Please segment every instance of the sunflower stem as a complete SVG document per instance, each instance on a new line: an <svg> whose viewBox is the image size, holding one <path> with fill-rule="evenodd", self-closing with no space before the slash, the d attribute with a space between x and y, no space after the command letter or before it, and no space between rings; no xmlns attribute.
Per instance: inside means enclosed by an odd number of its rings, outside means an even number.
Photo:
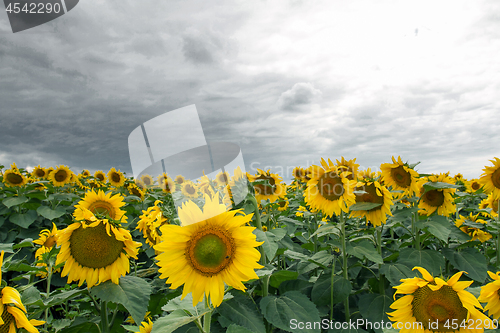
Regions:
<svg viewBox="0 0 500 333"><path fill-rule="evenodd" d="M382 235L383 225L376 227L377 243L377 249L378 253L382 256ZM381 295L385 295L385 288L384 275L380 272L381 270L381 264L378 265L379 271L379 291Z"/></svg>
<svg viewBox="0 0 500 333"><path fill-rule="evenodd" d="M109 324L108 313L107 302L105 301L103 301L101 305L101 324L102 328L101 332L104 333L109 333Z"/></svg>
<svg viewBox="0 0 500 333"><path fill-rule="evenodd" d="M343 277L348 281L349 281L348 277L347 264L346 242L345 221L344 216L342 211L341 210L340 215L341 230L342 236L342 240L341 238L342 245L343 267ZM350 317L349 308L349 295L344 301L345 317L347 322L348 322Z"/></svg>
<svg viewBox="0 0 500 333"><path fill-rule="evenodd" d="M213 311L210 306L208 297L205 294L205 305L206 309L210 309L210 311L204 314L203 319L204 317L203 325L203 329L204 333L210 333L211 325L212 310Z"/></svg>
<svg viewBox="0 0 500 333"><path fill-rule="evenodd" d="M46 293L46 299L48 299L50 295L51 284L52 274L52 265L50 261L50 259L47 266L47 271L48 269L46 284L47 282ZM47 329L48 318L48 314L49 308L46 308L45 311L45 329Z"/></svg>
<svg viewBox="0 0 500 333"><path fill-rule="evenodd" d="M333 303L334 297L334 291L333 293L334 287L334 279L335 271L336 257L334 257L332 263L331 282L330 301L331 301L330 312L330 321L334 320L333 319L333 313L334 301ZM333 251L332 249L332 253L333 255Z"/></svg>
<svg viewBox="0 0 500 333"><path fill-rule="evenodd" d="M412 231L414 235L414 248L418 250L422 249L421 248L420 243L420 234L419 229L417 225L418 217L417 213L414 212L412 215Z"/></svg>

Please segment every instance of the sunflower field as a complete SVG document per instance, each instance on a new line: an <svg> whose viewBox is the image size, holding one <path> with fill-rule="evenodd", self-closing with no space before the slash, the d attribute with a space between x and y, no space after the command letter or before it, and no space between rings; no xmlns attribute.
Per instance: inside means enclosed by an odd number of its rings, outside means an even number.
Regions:
<svg viewBox="0 0 500 333"><path fill-rule="evenodd" d="M477 179L466 180L462 175L418 173L415 164L404 163L400 156L380 166L381 171L361 170L355 159L347 160L343 157L339 160L321 159L320 165L293 169L294 181L287 185L278 174L258 169L256 174L243 173L238 167L232 174L221 172L213 179L205 176L193 182L180 175L145 175L135 180L118 170L75 173L64 165L47 168L38 166L29 172L11 163L10 168L0 165L0 333L31 332L91 333L246 332L420 332L499 332L500 302L500 159L495 157Z"/></svg>

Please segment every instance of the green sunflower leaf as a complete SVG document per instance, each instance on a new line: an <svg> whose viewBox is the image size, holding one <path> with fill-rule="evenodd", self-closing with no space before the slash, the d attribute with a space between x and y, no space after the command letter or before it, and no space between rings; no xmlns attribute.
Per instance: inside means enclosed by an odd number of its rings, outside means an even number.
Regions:
<svg viewBox="0 0 500 333"><path fill-rule="evenodd" d="M50 207L46 206L41 206L36 210L38 214L46 218L46 219L53 220L60 217L66 213L66 211L64 208L58 207L55 209L51 209Z"/></svg>
<svg viewBox="0 0 500 333"><path fill-rule="evenodd" d="M345 245L347 245L347 253L348 253L358 258L363 259L364 257L376 263L383 264L383 260L381 256L377 251L373 243L365 239L357 243L353 243L349 242Z"/></svg>
<svg viewBox="0 0 500 333"><path fill-rule="evenodd" d="M144 318L148 307L151 291L151 286L145 279L133 276L127 275L121 277L118 285L109 280L91 288L90 293L103 301L121 304L127 309L136 323L140 323Z"/></svg>
<svg viewBox="0 0 500 333"><path fill-rule="evenodd" d="M411 269L417 266L425 268L431 275L435 276L439 276L444 271L445 267L445 261L444 256L440 253L434 250L427 249L423 250L419 250L411 248L403 248L400 252L397 262L406 266Z"/></svg>
<svg viewBox="0 0 500 333"><path fill-rule="evenodd" d="M415 277L416 275L415 271L413 271L406 266L401 264L385 264L381 266L380 271L390 282L392 286L396 286L401 284L400 280L402 279Z"/></svg>
<svg viewBox="0 0 500 333"><path fill-rule="evenodd" d="M315 305L308 297L297 291L290 291L278 297L274 296L265 296L260 302L260 308L265 318L272 324L278 328L288 332L306 332L310 333L317 332L321 332L320 328L302 327L298 323L316 322L320 322L319 312Z"/></svg>
<svg viewBox="0 0 500 333"><path fill-rule="evenodd" d="M262 316L251 299L241 292L233 291L234 298L222 303L217 310L224 318L255 333L266 332Z"/></svg>
<svg viewBox="0 0 500 333"><path fill-rule="evenodd" d="M298 275L298 272L291 271L285 270L282 270L275 272L271 275L270 280L270 285L275 288L279 288L279 285L283 282L289 280L293 280L297 279Z"/></svg>
<svg viewBox="0 0 500 333"><path fill-rule="evenodd" d="M205 313L211 310L207 309L203 312L195 316L190 316L183 310L178 309L172 312L166 316L160 318L154 322L153 327L151 333L170 333L183 326L201 318Z"/></svg>
<svg viewBox="0 0 500 333"><path fill-rule="evenodd" d="M451 225L447 218L443 216L435 215L431 217L426 221L418 221L417 224L421 230L425 229L432 235L433 235L439 239L445 241L443 242L448 243L448 239L452 229L456 229L456 227Z"/></svg>
<svg viewBox="0 0 500 333"><path fill-rule="evenodd" d="M100 333L100 330L97 324L91 322L87 322L81 324L63 329L60 333Z"/></svg>
<svg viewBox="0 0 500 333"><path fill-rule="evenodd" d="M226 331L226 333L253 333L253 332L244 327L235 324L231 324Z"/></svg>
<svg viewBox="0 0 500 333"><path fill-rule="evenodd" d="M6 207L10 208L14 206L19 205L28 201L29 200L27 197L23 196L20 196L16 197L10 197L3 200L2 202Z"/></svg>
<svg viewBox="0 0 500 333"><path fill-rule="evenodd" d="M254 233L256 234L256 238L259 242L263 241L265 242L261 245L263 248L267 258L271 261L274 257L279 247L276 242L282 239L286 234L286 229L274 229L266 232L256 229L255 228Z"/></svg>
<svg viewBox="0 0 500 333"><path fill-rule="evenodd" d="M442 189L459 188L460 186L461 185L456 185L444 182L428 182L423 185L424 191L424 193L429 191L432 190Z"/></svg>
<svg viewBox="0 0 500 333"><path fill-rule="evenodd" d="M359 304L359 310L361 314L365 320L371 323L382 323L382 321L385 323L390 322L386 313L387 312L391 312L394 310L389 307L394 302L390 297L386 295L369 294L365 294L360 296L358 306ZM374 327L375 332L382 332L382 329L377 329Z"/></svg>
<svg viewBox="0 0 500 333"><path fill-rule="evenodd" d="M378 203L364 202L361 202L354 204L348 208L351 211L367 211L378 207L382 205L383 204Z"/></svg>
<svg viewBox="0 0 500 333"><path fill-rule="evenodd" d="M15 213L9 217L9 218L12 223L17 225L25 229L26 229L35 221L38 216L35 210L29 210L28 212L24 213Z"/></svg>
<svg viewBox="0 0 500 333"><path fill-rule="evenodd" d="M485 282L487 275L487 264L485 256L479 252L479 249L475 248L466 248L460 251L452 249L446 248L441 250L445 257L451 262L453 266L459 270L467 272L465 275L472 279L481 283Z"/></svg>
<svg viewBox="0 0 500 333"><path fill-rule="evenodd" d="M329 305L331 302L331 271L327 274L323 274L315 283L312 289L311 296L312 301L318 306ZM352 289L351 282L340 276L335 276L333 286L333 300L334 304L342 302L348 297Z"/></svg>

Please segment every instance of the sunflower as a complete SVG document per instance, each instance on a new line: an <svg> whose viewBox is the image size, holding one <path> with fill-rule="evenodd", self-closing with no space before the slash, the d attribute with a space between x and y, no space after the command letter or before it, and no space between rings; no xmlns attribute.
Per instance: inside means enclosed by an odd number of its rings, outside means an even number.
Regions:
<svg viewBox="0 0 500 333"><path fill-rule="evenodd" d="M39 165L35 167L31 173L31 174L34 178L38 178L39 179L47 177L47 170Z"/></svg>
<svg viewBox="0 0 500 333"><path fill-rule="evenodd" d="M472 294L464 290L474 282L472 281L458 281L463 272L458 272L446 281L440 278L434 278L428 271L421 267L414 267L413 270L417 269L422 274L423 278L414 277L414 278L401 279L402 284L395 287L396 291L394 297L398 294L407 294L391 304L390 308L396 310L388 314L390 320L395 322L392 328L399 329L401 333L464 332L483 332L484 327L493 327L493 322L478 309L482 310L482 306ZM474 329L466 329L472 322Z"/></svg>
<svg viewBox="0 0 500 333"><path fill-rule="evenodd" d="M161 210L158 205L162 202L159 200L155 200L154 206L142 211L143 215L141 215L136 228L142 232L147 244L151 246L155 245L161 241L161 236L159 233L159 228L163 225L168 224L168 219L163 215Z"/></svg>
<svg viewBox="0 0 500 333"><path fill-rule="evenodd" d="M309 211L306 209L308 208L301 206L300 205L296 213L294 214L299 217L304 217L304 213Z"/></svg>
<svg viewBox="0 0 500 333"><path fill-rule="evenodd" d="M486 166L483 170L484 172L478 182L483 185L484 190L486 194L493 193L493 197L498 200L500 199L500 159L494 156L494 160L490 160L493 164L493 166Z"/></svg>
<svg viewBox="0 0 500 333"><path fill-rule="evenodd" d="M151 319L147 318L148 321L146 322L141 322L141 324L140 331L135 333L151 333L153 326L153 321L152 323Z"/></svg>
<svg viewBox="0 0 500 333"><path fill-rule="evenodd" d="M37 244L50 249L51 248L56 244L58 236L58 230L54 222L52 225L53 226L52 230L44 229L39 233L39 239L33 241L33 243Z"/></svg>
<svg viewBox="0 0 500 333"><path fill-rule="evenodd" d="M132 195L139 197L141 201L143 201L145 197L145 191L140 188L135 184L134 183L130 183L127 187L128 192Z"/></svg>
<svg viewBox="0 0 500 333"><path fill-rule="evenodd" d="M498 204L499 200L494 198L493 193L491 193L486 197L488 198L483 199L479 205L480 210L481 209L490 208L491 210L489 214L488 213L484 213L484 215L494 218L498 217L498 211L499 207Z"/></svg>
<svg viewBox="0 0 500 333"><path fill-rule="evenodd" d="M475 215L471 212L468 217L462 216L455 221L455 226L464 232L472 237L471 241L478 240L484 242L492 238L492 235L485 231L480 228L468 225L462 225L466 222L469 224L483 224L483 225L487 223L487 221L478 218L479 213Z"/></svg>
<svg viewBox="0 0 500 333"><path fill-rule="evenodd" d="M185 182L185 178L181 175L177 175L175 179L175 183L180 185L184 183Z"/></svg>
<svg viewBox="0 0 500 333"><path fill-rule="evenodd" d="M356 203L374 203L381 204L377 207L375 207L368 210L361 210L351 211L351 216L362 217L366 217L366 221L371 223L375 227L386 223L387 215L392 216L391 210L390 209L393 204L392 195L386 187L382 185L377 181L369 178L364 178L362 183L355 188L356 191L362 191L367 192L362 194L355 194L356 199Z"/></svg>
<svg viewBox="0 0 500 333"><path fill-rule="evenodd" d="M56 265L65 262L61 277L68 276L68 284L75 280L80 287L86 280L88 288L108 280L118 285L120 276L124 276L130 271L129 256L137 259L138 249L142 244L132 240L132 236L129 231L111 223L107 219L99 220L90 211L85 209L83 214L86 219L82 221L73 223L60 232L57 243L61 248L56 260Z"/></svg>
<svg viewBox="0 0 500 333"><path fill-rule="evenodd" d="M279 175L270 173L270 170L264 171L257 168L258 172L255 176L247 174L248 178L250 182L254 182L258 180L267 180L269 184L255 184L253 187L255 191L255 196L258 203L262 200L265 200L269 199L271 203L276 201L280 197L286 194L286 186L282 183L282 179Z"/></svg>
<svg viewBox="0 0 500 333"><path fill-rule="evenodd" d="M113 166L108 173L107 175L108 179L108 181L111 185L116 187L118 188L123 186L125 182L125 177L123 173L119 170L117 171Z"/></svg>
<svg viewBox="0 0 500 333"><path fill-rule="evenodd" d="M469 181L465 181L464 186L465 184L466 190L466 192L471 193L476 193L482 186L479 182L479 180L477 179L473 179Z"/></svg>
<svg viewBox="0 0 500 333"><path fill-rule="evenodd" d="M18 328L23 328L31 333L39 333L38 329L34 327L44 324L46 322L32 319L28 321L26 315L27 311L21 300L21 296L17 290L11 287L1 287L2 276L1 271L1 267L3 263L4 251L1 251L0 256L0 332L5 333L15 333Z"/></svg>
<svg viewBox="0 0 500 333"><path fill-rule="evenodd" d="M175 192L176 189L175 184L171 177L170 177L165 173L162 174L158 176L158 181L159 185L165 193L171 193Z"/></svg>
<svg viewBox="0 0 500 333"><path fill-rule="evenodd" d="M457 210L452 196L456 190L455 188L434 189L424 193L423 185L428 182L439 182L448 183L454 185L454 179L442 173L440 174L421 178L418 182L418 185L420 189L421 198L417 206L420 208L419 213L428 216L437 211L437 214L443 216L447 216Z"/></svg>
<svg viewBox="0 0 500 333"><path fill-rule="evenodd" d="M481 292L478 301L482 303L487 303L484 309L485 313L487 310L490 317L491 316L495 319L500 319L500 271L495 274L489 271L487 273L493 281L484 286L481 287Z"/></svg>
<svg viewBox="0 0 500 333"><path fill-rule="evenodd" d="M104 172L100 170L99 170L94 173L94 177L99 181L102 182L106 182L106 176Z"/></svg>
<svg viewBox="0 0 500 333"><path fill-rule="evenodd" d="M226 172L221 172L217 174L215 178L215 182L220 186L225 186L229 183L230 177L230 175Z"/></svg>
<svg viewBox="0 0 500 333"><path fill-rule="evenodd" d="M242 172L241 168L238 166L234 171L234 175L230 178L229 183L228 195L230 195L230 199L234 201L236 205L241 202L246 196L248 192L248 181L246 173Z"/></svg>
<svg viewBox="0 0 500 333"><path fill-rule="evenodd" d="M224 283L238 290L246 290L242 282L252 279L259 279L254 270L263 267L257 263L260 259L260 252L255 248L263 243L257 242L256 237L252 232L255 228L245 225L251 221L253 214L246 215L240 210L226 211L226 206L219 203L219 198L217 193L213 199L206 195L203 211L192 201L185 203L177 210L182 226L174 225L165 225L161 228L163 242L153 247L162 253L157 256L160 278L168 278L166 284L171 284L170 288L175 289L184 284L182 298L192 291L193 307L203 300L203 295L210 299L214 306L220 306L224 293Z"/></svg>
<svg viewBox="0 0 500 333"><path fill-rule="evenodd" d="M197 187L193 182L189 181L184 181L181 186L181 190L183 195L188 198L194 198L198 197L197 188Z"/></svg>
<svg viewBox="0 0 500 333"><path fill-rule="evenodd" d="M143 175L141 177L142 182L144 183L146 187L149 187L154 185L154 181L153 177L147 174Z"/></svg>
<svg viewBox="0 0 500 333"><path fill-rule="evenodd" d="M321 210L326 216L330 217L334 214L339 215L341 211L348 212L350 206L355 203L355 196L353 192L357 182L346 178L350 171L343 171L336 166L328 158L328 164L322 157L321 162L322 167L313 165L311 169L311 178L307 183L307 187L305 191L305 202L310 206L312 210Z"/></svg>
<svg viewBox="0 0 500 333"><path fill-rule="evenodd" d="M57 242L58 236L58 230L55 224L52 223L53 227L52 230L47 229L43 229L39 234L39 239L33 241L33 243L37 244L42 246L36 250L35 255L38 262L35 266L42 267L47 267L46 263L43 260L43 254L50 252ZM38 276L45 277L47 273L45 272L36 273ZM55 272L60 271L59 267Z"/></svg>
<svg viewBox="0 0 500 333"><path fill-rule="evenodd" d="M119 220L122 222L126 223L127 219L126 212L120 209L120 207L124 206L123 197L121 194L112 195L111 191L106 194L100 189L97 193L93 190L86 192L84 198L75 205L75 210L73 215L77 221L84 220L86 219L86 210L90 211L96 217L110 218L113 220Z"/></svg>
<svg viewBox="0 0 500 333"><path fill-rule="evenodd" d="M89 170L85 169L80 173L80 176L86 178L91 176L91 174Z"/></svg>
<svg viewBox="0 0 500 333"><path fill-rule="evenodd" d="M382 178L385 186L392 186L392 190L400 190L404 191L404 194L410 197L419 192L417 184L418 173L410 167L407 163L403 163L399 155L397 162L393 155L392 159L393 163L386 163L382 164L380 168L382 173Z"/></svg>
<svg viewBox="0 0 500 333"><path fill-rule="evenodd" d="M12 169L8 169L4 172L3 179L3 183L8 187L20 187L26 185L28 182L28 178L23 175L17 168L10 168Z"/></svg>
<svg viewBox="0 0 500 333"><path fill-rule="evenodd" d="M289 205L289 201L288 198L284 197L280 197L277 202L278 206L278 211L285 211L287 210Z"/></svg>
<svg viewBox="0 0 500 333"><path fill-rule="evenodd" d="M347 178L350 180L356 179L357 177L358 170L359 166L360 165L354 162L356 162L356 158L349 160L345 160L345 159L342 155L341 160L342 161L336 160L337 166L343 171L347 171L351 173L347 174Z"/></svg>
<svg viewBox="0 0 500 333"><path fill-rule="evenodd" d="M295 180L300 181L304 180L305 174L306 174L304 169L300 167L295 167L292 172L292 174Z"/></svg>
<svg viewBox="0 0 500 333"><path fill-rule="evenodd" d="M57 187L61 187L71 182L73 173L67 166L61 165L55 169L48 175L48 179L52 182L53 185Z"/></svg>

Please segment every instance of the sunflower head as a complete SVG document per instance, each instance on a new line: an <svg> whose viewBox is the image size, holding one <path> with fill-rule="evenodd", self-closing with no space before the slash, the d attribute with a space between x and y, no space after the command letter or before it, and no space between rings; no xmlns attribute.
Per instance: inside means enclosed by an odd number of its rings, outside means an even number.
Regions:
<svg viewBox="0 0 500 333"><path fill-rule="evenodd" d="M285 211L287 210L289 205L289 201L288 198L284 197L282 197L277 201L278 207L278 211Z"/></svg>
<svg viewBox="0 0 500 333"><path fill-rule="evenodd" d="M35 178L42 179L40 178L45 178L47 175L47 170L39 165L35 167L31 173L31 175Z"/></svg>
<svg viewBox="0 0 500 333"><path fill-rule="evenodd" d="M345 176L350 180L352 180L357 178L358 168L359 168L359 164L355 163L356 162L356 158L349 160L347 160L342 156L340 161L336 159L336 164L341 170L350 172Z"/></svg>
<svg viewBox="0 0 500 333"><path fill-rule="evenodd" d="M124 206L123 197L121 194L112 195L112 192L105 193L101 190L96 191L92 190L86 192L84 198L75 205L75 210L73 215L77 221L87 220L89 219L89 215L98 218L107 218L116 221L127 222L127 217L124 211L119 208Z"/></svg>
<svg viewBox="0 0 500 333"><path fill-rule="evenodd" d="M433 175L426 177L422 177L418 182L419 192L422 194L418 205L420 209L419 213L429 216L436 211L438 215L447 216L456 211L453 195L457 189L453 188L433 189L425 191L423 185L428 182L437 182L448 183L454 186L454 182L452 178L445 174L442 173L438 175Z"/></svg>
<svg viewBox="0 0 500 333"><path fill-rule="evenodd" d="M139 327L140 331L135 333L151 333L151 332L153 328L153 323L150 318L147 318L147 322L141 322L141 326Z"/></svg>
<svg viewBox="0 0 500 333"><path fill-rule="evenodd" d="M465 181L466 192L471 193L475 193L479 191L481 189L482 185L480 184L478 179L472 179L469 181Z"/></svg>
<svg viewBox="0 0 500 333"><path fill-rule="evenodd" d="M166 283L171 284L170 288L175 289L184 284L182 298L191 292L193 296L193 307L205 297L210 299L214 306L219 306L223 298L225 284L240 290L246 289L242 282L258 278L253 269L262 268L258 263L261 254L254 248L262 243L256 242L256 236L251 232L256 228L245 225L251 220L253 214L245 215L241 210L226 211L226 206L220 203L218 193L212 198L206 194L203 210L192 202L184 203L179 209L179 216L182 226L174 225L166 225L161 228L163 242L155 246L155 250L162 252L157 257L161 278L168 278Z"/></svg>
<svg viewBox="0 0 500 333"><path fill-rule="evenodd" d="M272 174L270 170L264 171L257 168L258 172L255 176L247 174L248 178L250 182L256 182L253 186L255 193L256 198L258 202L269 199L271 203L276 201L280 197L286 194L286 188L282 182L282 178L277 174Z"/></svg>
<svg viewBox="0 0 500 333"><path fill-rule="evenodd" d="M185 179L182 175L177 175L175 178L175 183L181 185L184 183Z"/></svg>
<svg viewBox="0 0 500 333"><path fill-rule="evenodd" d="M49 249L53 247L57 242L58 234L58 230L55 224L56 223L52 223L53 227L52 230L47 229L43 229L39 234L39 239L33 241L33 243L40 245Z"/></svg>
<svg viewBox="0 0 500 333"><path fill-rule="evenodd" d="M491 210L489 214L485 213L486 216L491 216L489 217L495 218L498 216L499 206L499 200L494 197L493 193L491 193L486 197L488 198L483 199L479 205L480 210L481 209L485 209L487 208L491 209Z"/></svg>
<svg viewBox="0 0 500 333"><path fill-rule="evenodd" d="M120 276L123 276L130 271L129 261L129 257L137 258L138 248L142 244L137 242L133 241L129 231L110 223L107 219L100 220L94 218L90 221L84 220L80 222L76 222L61 231L57 242L61 248L56 260L56 265L65 262L63 270L61 274L62 277L68 276L68 283L75 281L79 281L79 287L86 281L89 288L95 285L111 279L113 283L118 284Z"/></svg>
<svg viewBox="0 0 500 333"><path fill-rule="evenodd" d="M11 168L11 169L6 170L3 175L3 183L8 187L20 187L26 185L28 182L28 178L23 174L16 168L16 169Z"/></svg>
<svg viewBox="0 0 500 333"><path fill-rule="evenodd" d="M460 325L467 327L469 320L473 320L474 323L478 322L478 328L483 328L488 325L492 326L492 321L481 312L482 308L477 299L470 293L464 290L474 281L462 282L458 282L463 272L458 272L446 281L441 278L434 278L428 271L421 267L413 267L421 273L423 278L410 278L401 280L402 284L395 287L396 291L394 298L398 294L406 294L394 302L390 307L396 311L388 313L390 320L395 321L392 327L402 329L406 323L420 323L419 329L413 329L417 332L470 332L466 329L460 328ZM450 322L458 322L458 327L455 329L450 329Z"/></svg>
<svg viewBox="0 0 500 333"><path fill-rule="evenodd" d="M379 206L366 210L359 210L351 211L351 216L366 217L367 222L371 223L375 226L379 226L386 223L387 215L392 216L391 210L390 209L393 204L392 195L388 189L377 181L368 181L361 182L363 185L356 187L356 191L365 192L355 194L356 198L356 203L370 203L379 204Z"/></svg>
<svg viewBox="0 0 500 333"><path fill-rule="evenodd" d="M0 284L0 332L7 333L16 332L18 328L23 328L32 333L39 333L35 326L43 325L46 322L33 319L29 320L26 315L27 311L21 300L21 295L16 289L7 286L2 288ZM0 251L0 282L2 281L1 268L3 263L4 251Z"/></svg>
<svg viewBox="0 0 500 333"><path fill-rule="evenodd" d="M303 168L299 167L295 167L292 172L293 178L299 181L303 180L306 174L305 170Z"/></svg>
<svg viewBox="0 0 500 333"><path fill-rule="evenodd" d="M85 178L90 177L91 175L90 171L86 169L85 169L80 173L80 177L81 176Z"/></svg>
<svg viewBox="0 0 500 333"><path fill-rule="evenodd" d="M464 216L460 216L455 222L455 226L457 227L465 233L471 236L471 241L478 240L484 242L492 238L492 235L487 232L483 230L483 226L488 222L479 218L479 213L474 215L471 211L468 217Z"/></svg>
<svg viewBox="0 0 500 333"><path fill-rule="evenodd" d="M102 182L106 182L106 174L101 170L99 170L94 173L94 177L99 181Z"/></svg>
<svg viewBox="0 0 500 333"><path fill-rule="evenodd" d="M141 177L142 182L144 183L146 187L149 187L154 185L154 181L153 177L147 174L143 175Z"/></svg>
<svg viewBox="0 0 500 333"><path fill-rule="evenodd" d="M381 165L382 178L386 186L392 186L393 190L403 190L405 194L411 197L413 194L418 193L418 188L416 183L418 177L418 173L411 168L407 163L403 163L400 156L398 156L397 162L393 155L392 159L393 163L385 163Z"/></svg>
<svg viewBox="0 0 500 333"><path fill-rule="evenodd" d="M181 191L184 196L188 198L194 198L198 197L198 187L191 181L184 181L181 186Z"/></svg>
<svg viewBox="0 0 500 333"><path fill-rule="evenodd" d="M162 201L156 200L153 207L149 207L146 211L142 211L143 215L141 215L136 228L142 232L144 237L149 245L152 246L156 245L157 243L161 241L161 234L159 230L161 226L169 223L167 217L163 216L162 209L158 206Z"/></svg>
<svg viewBox="0 0 500 333"><path fill-rule="evenodd" d="M500 318L500 272L495 273L488 271L488 274L493 281L484 286L481 287L481 292L478 301L482 303L487 303L484 309L485 312L488 311L488 314L497 320Z"/></svg>
<svg viewBox="0 0 500 333"><path fill-rule="evenodd" d="M355 203L354 189L358 182L347 178L350 172L342 169L333 164L329 158L326 162L322 157L321 162L322 167L314 165L311 169L311 178L307 183L307 187L305 191L305 200L312 210L317 210L322 211L325 215L330 217L334 214L339 215L341 211L348 212L350 206Z"/></svg>
<svg viewBox="0 0 500 333"><path fill-rule="evenodd" d="M171 177L165 173L162 174L158 176L158 182L161 189L162 187L163 192L167 193L171 193L175 192L176 189L175 184Z"/></svg>
<svg viewBox="0 0 500 333"><path fill-rule="evenodd" d="M67 166L61 165L60 165L49 174L48 177L52 184L57 187L61 187L65 185L70 183L72 181L73 173Z"/></svg>
<svg viewBox="0 0 500 333"><path fill-rule="evenodd" d="M113 166L108 173L107 175L108 181L111 185L116 187L118 188L123 186L125 182L125 177L123 173L119 170L116 170Z"/></svg>
<svg viewBox="0 0 500 333"><path fill-rule="evenodd" d="M144 191L135 184L134 183L130 183L127 187L128 192L132 195L139 197L141 201L143 201L145 197L145 191Z"/></svg>
<svg viewBox="0 0 500 333"><path fill-rule="evenodd" d="M483 170L484 172L478 182L483 185L484 190L486 194L492 193L496 199L500 199L500 158L494 157L494 160L490 160L493 164L493 166L486 166Z"/></svg>

